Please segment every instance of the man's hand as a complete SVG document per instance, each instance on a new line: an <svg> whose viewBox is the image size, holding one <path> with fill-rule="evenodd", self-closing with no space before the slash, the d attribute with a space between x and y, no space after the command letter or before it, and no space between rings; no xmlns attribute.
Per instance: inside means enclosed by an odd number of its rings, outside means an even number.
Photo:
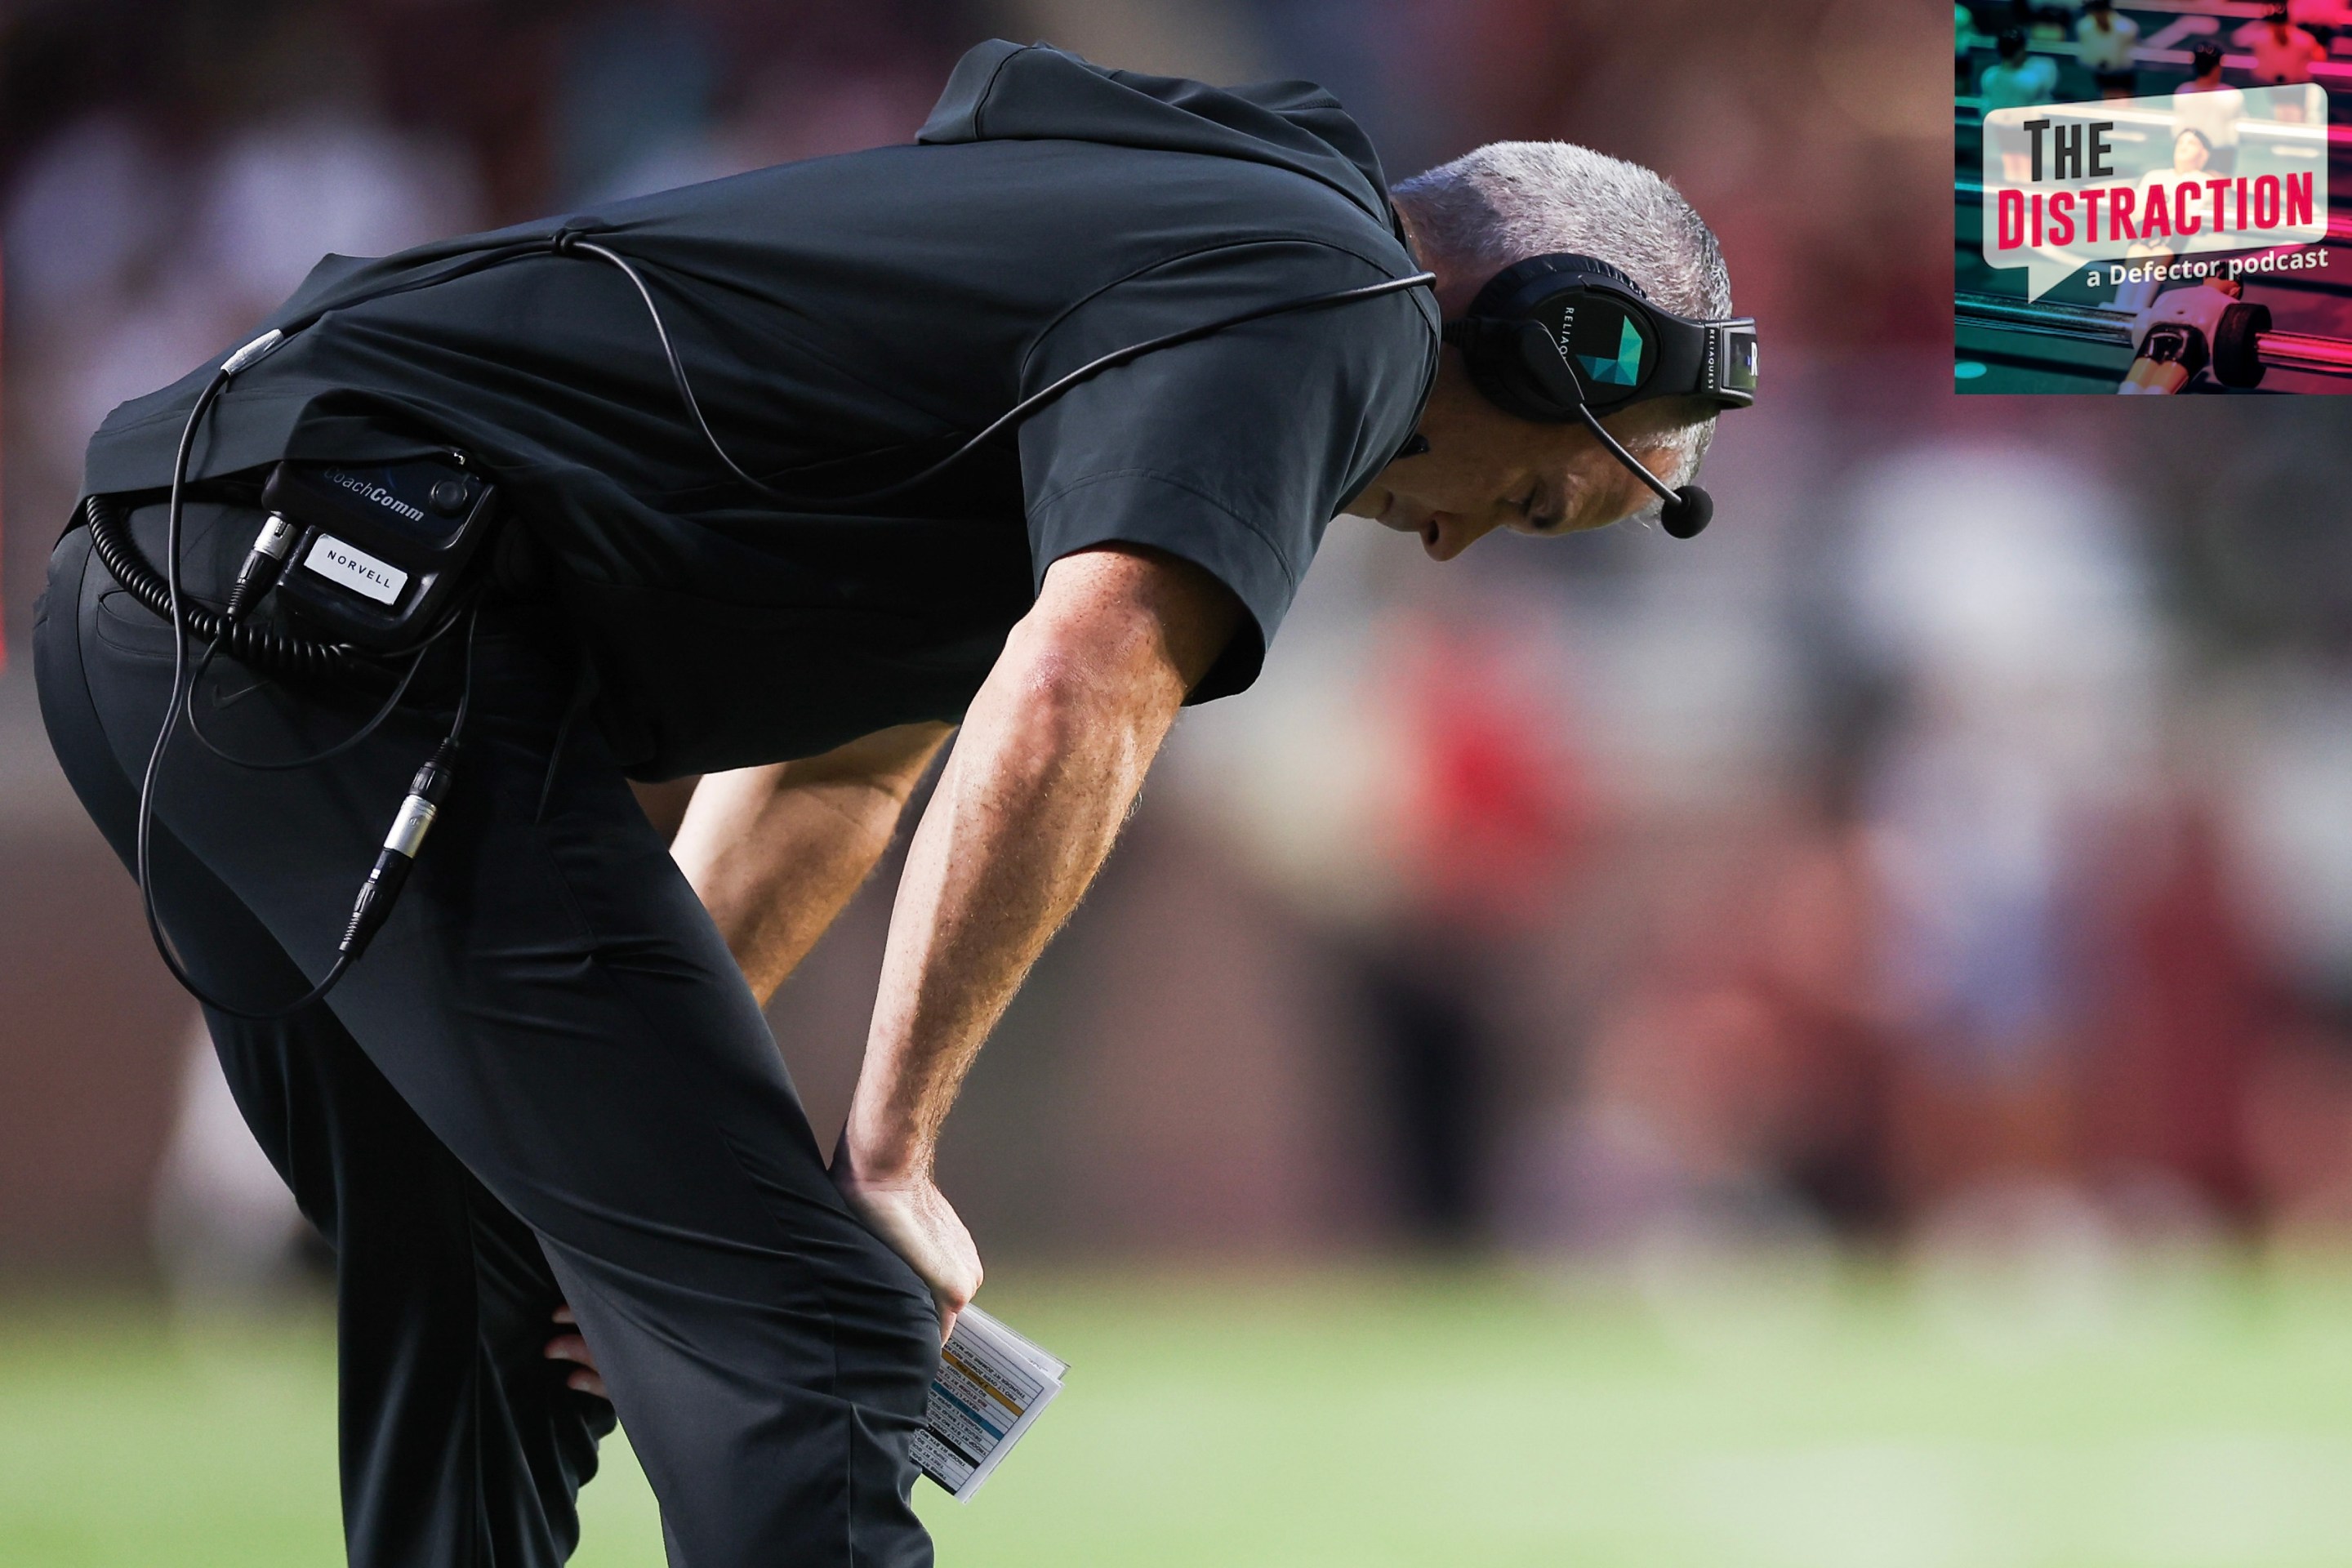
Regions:
<svg viewBox="0 0 2352 1568"><path fill-rule="evenodd" d="M554 1310L551 1320L561 1331L542 1349L545 1359L568 1363L571 1369L564 1374L567 1388L609 1401L610 1395L594 1359L577 1326L577 1318L567 1303Z"/></svg>
<svg viewBox="0 0 2352 1568"><path fill-rule="evenodd" d="M983 1273L976 1247L968 1230L926 1172L922 1176L877 1181L861 1178L845 1137L833 1158L832 1175L854 1212L915 1270L930 1289L939 1312L942 1344L951 1333L955 1319L981 1287Z"/></svg>
<svg viewBox="0 0 2352 1568"><path fill-rule="evenodd" d="M1049 567L1037 603L1014 630L967 712L956 749L913 840L897 899L866 1056L835 1163L836 1179L856 1209L932 1288L945 1331L981 1279L970 1235L932 1184L939 1129L971 1060L1044 945L1070 912L1102 863L1183 698L1230 639L1244 612L1234 595L1202 570L1165 554L1121 547L1074 553Z"/></svg>

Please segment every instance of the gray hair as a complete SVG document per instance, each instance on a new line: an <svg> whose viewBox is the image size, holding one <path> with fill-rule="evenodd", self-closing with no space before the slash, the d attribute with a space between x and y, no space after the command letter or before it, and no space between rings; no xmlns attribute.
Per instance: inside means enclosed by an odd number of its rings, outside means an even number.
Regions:
<svg viewBox="0 0 2352 1568"><path fill-rule="evenodd" d="M1428 258L1482 278L1533 256L1561 251L1603 259L1628 274L1661 307L1696 320L1722 320L1733 314L1727 269L1715 234L1671 183L1647 168L1564 142L1493 142L1402 182L1393 190ZM1697 399L1674 399L1642 406L1652 444L1675 451L1678 462L1671 484L1687 483L1712 441L1717 408Z"/></svg>

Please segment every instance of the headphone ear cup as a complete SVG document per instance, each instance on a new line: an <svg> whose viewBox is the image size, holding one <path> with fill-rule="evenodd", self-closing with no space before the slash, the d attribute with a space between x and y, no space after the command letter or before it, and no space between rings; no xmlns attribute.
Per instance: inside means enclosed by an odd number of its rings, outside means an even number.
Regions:
<svg viewBox="0 0 2352 1568"><path fill-rule="evenodd" d="M1516 417L1534 422L1554 423L1573 417L1573 408L1582 400L1565 364L1539 322L1474 316L1449 328L1449 337L1461 352L1475 388L1489 402ZM1550 394L1542 360L1546 354L1551 359L1550 374L1568 379L1570 395L1564 404Z"/></svg>
<svg viewBox="0 0 2352 1568"><path fill-rule="evenodd" d="M1582 386L1572 367L1567 363L1551 333L1539 321L1525 321L1518 322L1513 342L1517 366L1545 405L1553 410L1546 416L1558 421L1572 417L1575 410L1587 401Z"/></svg>

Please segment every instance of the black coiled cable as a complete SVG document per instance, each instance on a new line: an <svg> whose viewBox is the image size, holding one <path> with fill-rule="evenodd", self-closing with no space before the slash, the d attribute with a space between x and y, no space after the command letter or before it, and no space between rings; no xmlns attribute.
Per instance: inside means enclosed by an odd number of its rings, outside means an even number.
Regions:
<svg viewBox="0 0 2352 1568"><path fill-rule="evenodd" d="M341 647L296 634L278 626L248 620L230 622L219 613L183 595L180 615L189 635L257 671L292 680L388 687L395 678L385 667L352 654ZM172 616L172 595L164 575L152 565L131 534L128 510L118 497L93 494L82 501L82 518L89 529L93 552L123 589L168 625Z"/></svg>

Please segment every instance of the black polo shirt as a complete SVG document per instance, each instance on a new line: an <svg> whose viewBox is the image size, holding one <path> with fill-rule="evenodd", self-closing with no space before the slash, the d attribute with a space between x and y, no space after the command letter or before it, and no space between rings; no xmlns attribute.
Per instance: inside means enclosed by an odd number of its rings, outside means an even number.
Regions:
<svg viewBox="0 0 2352 1568"><path fill-rule="evenodd" d="M277 319L327 313L237 378L205 423L194 472L226 476L286 458L393 458L455 443L499 476L599 676L598 713L630 771L652 778L806 755L895 722L959 718L1055 559L1111 541L1152 545L1200 564L1236 593L1250 618L1192 700L1247 687L1336 509L1373 476L1412 432L1435 366L1437 312L1425 289L1252 323L1105 372L923 489L861 508L825 501L909 477L1061 374L1114 348L1250 308L1411 274L1374 152L1330 96L1303 82L1228 89L1103 69L1053 49L990 43L964 58L918 143L786 165L369 261L328 258ZM592 233L645 271L706 416L739 464L796 499L782 504L726 474L684 412L643 305L620 273L593 258L537 256L453 276L485 250L563 228ZM85 489L118 492L159 485L204 371L114 411L90 446Z"/></svg>

